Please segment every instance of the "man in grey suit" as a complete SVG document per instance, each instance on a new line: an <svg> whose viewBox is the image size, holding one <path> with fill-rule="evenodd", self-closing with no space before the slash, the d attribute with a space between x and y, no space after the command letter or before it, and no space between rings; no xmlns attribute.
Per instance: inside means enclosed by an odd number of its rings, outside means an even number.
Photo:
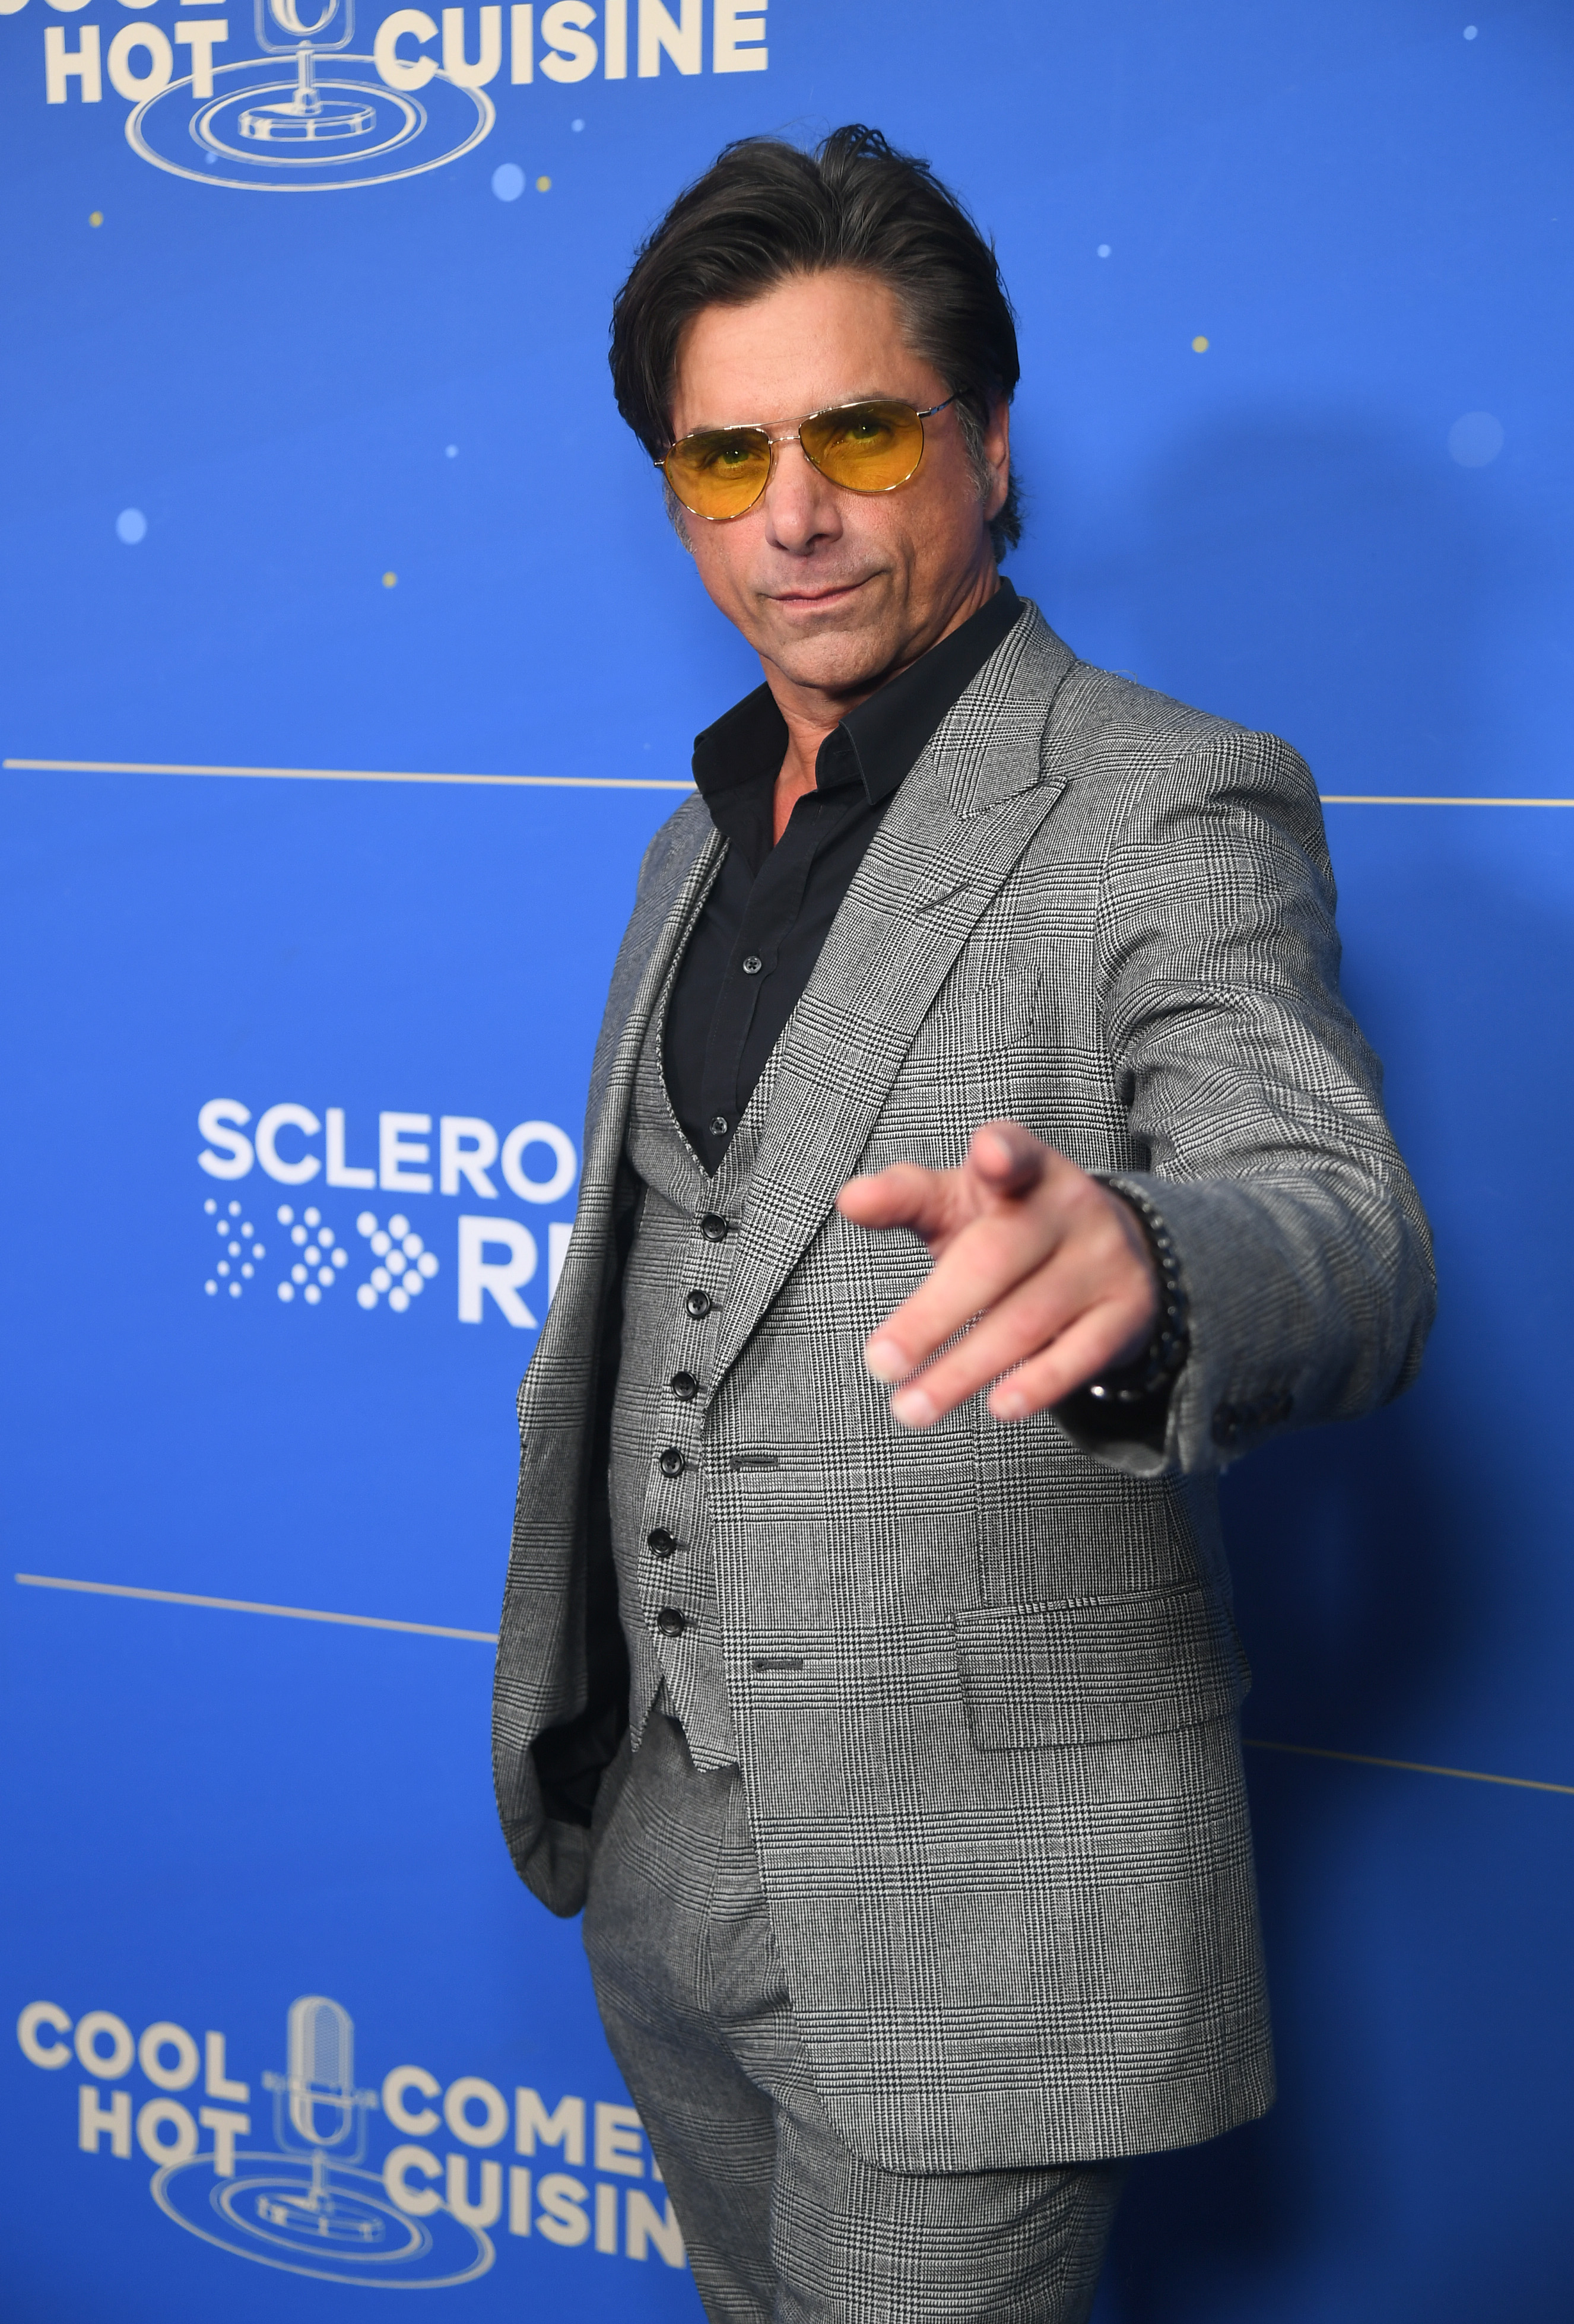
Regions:
<svg viewBox="0 0 1574 2324"><path fill-rule="evenodd" d="M1213 2136L1270 2104L1272 2070L1237 1720L1247 1683L1217 1521L1214 1471L1275 1431L1367 1411L1413 1378L1431 1311L1427 1227L1381 1112L1377 1066L1339 995L1331 880L1314 787L1292 750L1082 663L997 569L1018 527L1008 453L1016 335L990 249L928 170L853 128L808 154L768 140L736 145L672 208L619 295L612 355L621 408L656 462L706 591L760 653L765 684L698 739L696 788L647 852L593 1068L579 1216L521 1398L522 1471L496 1679L496 1776L502 1822L521 1877L555 1913L585 1912L585 1939L608 2037L648 2127L713 2319L1081 2319L1088 2315L1125 2158Z"/></svg>

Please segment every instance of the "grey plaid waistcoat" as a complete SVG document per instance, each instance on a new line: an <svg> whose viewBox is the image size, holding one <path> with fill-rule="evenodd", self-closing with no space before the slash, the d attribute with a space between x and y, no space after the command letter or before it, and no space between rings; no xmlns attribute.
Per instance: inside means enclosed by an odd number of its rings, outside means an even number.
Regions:
<svg viewBox="0 0 1574 2324"><path fill-rule="evenodd" d="M706 1486L729 1702L776 1946L826 2112L860 2155L898 2171L1018 2167L1155 2150L1214 2135L1269 2103L1272 2069L1236 1716L1243 1688L1211 1472L1273 1430L1360 1413L1401 1389L1417 1367L1432 1304L1426 1222L1383 1119L1377 1065L1339 997L1331 875L1312 781L1292 750L1080 663L1030 608L948 715L892 804L844 900L779 1052L722 1312L695 1363L694 1442ZM860 1360L863 1337L928 1271L915 1238L860 1234L833 1207L848 1176L899 1159L954 1166L980 1121L1021 1120L1085 1167L1139 1185L1164 1213L1181 1255L1192 1334L1163 1449L1079 1443L1054 1416L1005 1426L975 1401L926 1433L902 1432ZM720 844L699 799L681 806L649 849L593 1066L579 1215L557 1291L520 1395L522 1466L495 1682L495 1773L502 1824L521 1876L558 1913L583 1904L588 1835L545 1814L532 1743L585 1709L591 1489L605 1312L631 1091L649 1017Z"/></svg>
<svg viewBox="0 0 1574 2324"><path fill-rule="evenodd" d="M640 1189L635 1236L623 1273L621 1351L612 1416L610 1470L611 1524L620 1609L631 1661L631 1727L637 1748L650 1707L663 1684L697 1766L708 1770L736 1763L738 1748L729 1702L715 1569L716 1539L704 1458L704 1416L694 1393L674 1392L696 1378L726 1305L739 1247L737 1235L695 1233L699 1218L735 1225L745 1211L752 1167L775 1079L773 1051L716 1175L706 1176L675 1120L665 1085L660 1040L672 982L670 977L645 1032L631 1099L626 1154ZM675 1475L662 1466L663 1453L686 1463Z"/></svg>

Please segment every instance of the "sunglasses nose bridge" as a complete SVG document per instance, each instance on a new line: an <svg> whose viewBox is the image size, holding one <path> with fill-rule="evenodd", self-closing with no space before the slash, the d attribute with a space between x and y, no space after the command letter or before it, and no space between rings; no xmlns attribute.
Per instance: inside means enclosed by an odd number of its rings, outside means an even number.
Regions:
<svg viewBox="0 0 1574 2324"><path fill-rule="evenodd" d="M769 448L769 467L761 493L768 491L776 479L780 451L787 446L796 445L803 451L799 428L787 430L775 431L769 429L761 429Z"/></svg>
<svg viewBox="0 0 1574 2324"><path fill-rule="evenodd" d="M801 427L778 432L762 429L769 447L769 467L754 501L749 505L757 509L769 493L778 476L780 451L789 446L796 446L807 467L824 483L830 482L802 440Z"/></svg>
<svg viewBox="0 0 1574 2324"><path fill-rule="evenodd" d="M824 484L833 483L807 444L803 440L802 429L805 423L801 421L797 427L770 436L771 466L764 490L768 490L777 477L779 451L788 446L796 446L805 464L813 474Z"/></svg>

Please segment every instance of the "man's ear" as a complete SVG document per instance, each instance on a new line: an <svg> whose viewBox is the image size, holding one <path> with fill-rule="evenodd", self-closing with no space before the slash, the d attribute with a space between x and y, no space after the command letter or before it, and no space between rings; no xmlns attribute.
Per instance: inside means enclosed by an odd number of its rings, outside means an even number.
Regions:
<svg viewBox="0 0 1574 2324"><path fill-rule="evenodd" d="M1004 396L993 400L980 441L981 458L992 479L985 498L986 521L993 521L1005 506L1010 482L1009 405Z"/></svg>

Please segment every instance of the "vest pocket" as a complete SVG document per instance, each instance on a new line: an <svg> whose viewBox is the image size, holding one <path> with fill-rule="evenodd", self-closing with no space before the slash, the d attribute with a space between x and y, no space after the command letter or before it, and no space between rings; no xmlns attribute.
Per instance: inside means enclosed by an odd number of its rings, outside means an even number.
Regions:
<svg viewBox="0 0 1574 2324"><path fill-rule="evenodd" d="M1247 1683L1242 1660L1229 1641L1229 1626L1201 1586L1183 1585L1169 1589L1052 1603L984 1608L953 1618L959 1674L973 1740L980 1749L1024 1749L1117 1742L1174 1730L1233 1712L1244 1698Z"/></svg>

